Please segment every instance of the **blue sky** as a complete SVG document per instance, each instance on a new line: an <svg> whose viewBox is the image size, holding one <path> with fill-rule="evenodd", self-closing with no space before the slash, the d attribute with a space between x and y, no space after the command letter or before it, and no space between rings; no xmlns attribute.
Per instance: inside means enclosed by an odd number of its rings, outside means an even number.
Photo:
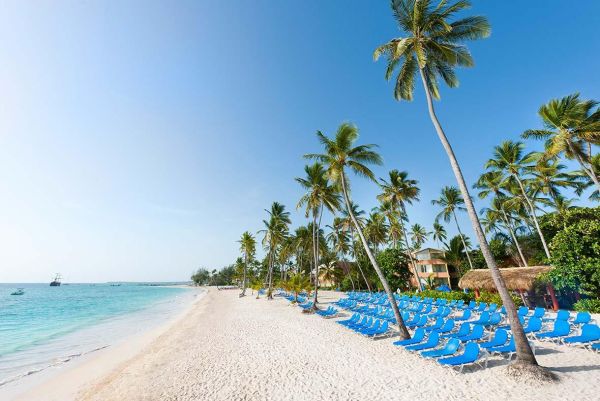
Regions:
<svg viewBox="0 0 600 401"><path fill-rule="evenodd" d="M399 34L386 1L252 1L210 0L184 2L125 1L121 2L6 2L0 10L0 191L0 282L47 281L58 270L71 282L119 280L183 280L198 266L222 267L238 255L236 240L244 230L259 231L266 209L275 199L293 209L301 193L293 177L302 175L302 154L319 150L314 134L319 129L330 135L342 121L352 121L360 127L362 143L378 143L386 165L375 172L382 177L391 168L406 170L421 183L422 201L409 209L411 221L430 227L437 212L430 204L442 186L455 182L429 120L420 87L412 104L394 101L391 84L383 79L384 63L371 60L374 47ZM437 109L470 184L479 173L493 146L541 124L535 112L546 100L578 91L586 98L599 97L600 42L596 39L600 16L600 3L593 1L534 0L518 2L474 1L473 13L487 15L494 29L491 38L470 45L477 67L459 71L461 87L444 91ZM375 205L376 185L356 180L353 187L355 200L367 211ZM294 213L294 224L304 223L302 213ZM471 230L465 215L460 221L468 234Z"/></svg>

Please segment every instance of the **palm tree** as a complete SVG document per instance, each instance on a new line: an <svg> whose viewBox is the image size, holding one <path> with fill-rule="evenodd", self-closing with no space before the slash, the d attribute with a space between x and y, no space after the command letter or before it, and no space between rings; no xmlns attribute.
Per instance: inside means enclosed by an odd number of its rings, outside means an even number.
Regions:
<svg viewBox="0 0 600 401"><path fill-rule="evenodd" d="M566 188L570 188L576 190L582 186L582 180L584 177L579 174L571 172L572 173L564 172L566 166L553 159L545 159L542 154L537 154L538 158L537 162L528 169L532 177L531 186L537 191L554 199L561 196L561 189Z"/></svg>
<svg viewBox="0 0 600 401"><path fill-rule="evenodd" d="M263 224L265 225L265 229L258 232L264 232L263 245L268 251L268 288L267 295L268 299L273 299L272 295L273 281L273 270L278 246L283 243L288 232L288 225L291 224L290 213L285 210L285 206L277 202L273 202L270 210L265 210L269 215L269 220L263 220Z"/></svg>
<svg viewBox="0 0 600 401"><path fill-rule="evenodd" d="M291 276L290 279L285 282L285 289L293 293L294 295L294 302L298 302L298 295L304 290L310 290L311 283L309 278L301 273L298 273Z"/></svg>
<svg viewBox="0 0 600 401"><path fill-rule="evenodd" d="M539 157L533 152L523 155L524 145L522 142L515 142L507 140L498 146L494 147L494 157L486 162L485 167L492 171L497 171L507 175L515 180L527 205L546 254L547 258L550 259L551 255L544 236L539 225L536 212L536 207L527 191L526 186L530 181L524 179L524 175L533 168L532 163Z"/></svg>
<svg viewBox="0 0 600 401"><path fill-rule="evenodd" d="M527 261L523 253L517 238L509 215L506 211L506 209L511 207L507 205L508 196L504 190L504 178L502 172L494 171L483 173L473 187L481 190L478 194L479 198L483 199L492 194L496 195L492 203L501 214L501 218L505 226L508 230L516 247L524 266L528 266ZM487 218L494 218L493 214Z"/></svg>
<svg viewBox="0 0 600 401"><path fill-rule="evenodd" d="M368 216L365 226L364 233L367 239L373 246L373 251L376 257L377 253L378 255L380 245L386 242L388 237L388 225L386 224L384 215L375 211Z"/></svg>
<svg viewBox="0 0 600 401"><path fill-rule="evenodd" d="M411 240L413 243L414 251L418 251L422 245L427 239L431 233L427 232L425 228L419 224L414 224L411 228Z"/></svg>
<svg viewBox="0 0 600 401"><path fill-rule="evenodd" d="M241 238L238 242L240 243L240 250L244 256L244 263L242 291L240 297L246 296L245 295L247 283L247 275L248 265L249 261L253 258L256 248L256 241L250 232L247 231L242 234Z"/></svg>
<svg viewBox="0 0 600 401"><path fill-rule="evenodd" d="M456 210L463 211L468 210L461 206L464 205L465 201L461 195L461 192L455 186L446 186L442 188L440 198L436 200L432 200L431 203L442 207L442 211L436 216L436 222L441 218L443 218L445 222L449 222L453 217L465 250L470 269L473 269L473 265L469 253L469 249L465 241L464 235L462 233L456 214Z"/></svg>
<svg viewBox="0 0 600 401"><path fill-rule="evenodd" d="M346 255L350 252L349 236L348 232L344 228L344 219L340 217L335 217L333 221L332 225L327 225L331 230L331 231L326 238L330 243L333 251L338 257L340 257L345 266L347 266L346 261ZM347 273L352 285L353 291L355 290L354 281L352 277L352 272L348 269Z"/></svg>
<svg viewBox="0 0 600 401"><path fill-rule="evenodd" d="M444 254L444 259L448 264L453 266L460 272L462 263L464 259L465 250L463 238L457 235L457 236L452 237L446 245L446 248Z"/></svg>
<svg viewBox="0 0 600 401"><path fill-rule="evenodd" d="M307 191L300 199L297 205L297 209L306 206L305 218L312 214L313 255L315 270L315 278L314 282L315 288L312 310L317 310L318 296L319 268L320 261L319 256L319 236L316 234L319 232L323 209L326 208L333 214L340 206L340 200L339 195L334 187L330 185L325 173L323 165L317 162L310 166L305 166L306 178L296 178L295 180Z"/></svg>
<svg viewBox="0 0 600 401"><path fill-rule="evenodd" d="M374 59L384 54L389 58L385 77L390 80L395 70L399 69L394 92L396 99L412 100L414 88L415 74L419 73L426 97L430 117L440 140L447 154L462 195L482 252L509 317L510 325L516 343L517 363L533 370L537 368L537 363L518 317L516 308L495 261L481 225L462 172L451 145L435 113L432 97L439 99L438 77L445 81L450 87L456 87L459 83L453 68L460 66L469 67L473 65L473 60L467 48L462 43L468 40L480 39L489 36L491 29L486 17L469 16L451 22L450 20L460 11L470 7L470 2L466 0L451 2L440 0L437 6L430 0L391 0L391 7L400 28L408 36L394 39L374 50Z"/></svg>
<svg viewBox="0 0 600 401"><path fill-rule="evenodd" d="M447 236L447 233L443 225L438 222L434 222L433 225L433 238L436 242L437 240L438 248L442 247L441 246L440 243L442 243L446 240Z"/></svg>
<svg viewBox="0 0 600 401"><path fill-rule="evenodd" d="M382 165L381 155L372 150L376 145L365 145L353 146L358 137L358 128L350 123L342 123L332 140L319 131L316 135L324 148L324 154L309 154L304 157L318 160L327 166L328 178L340 187L345 201L347 211L351 219L355 229L362 243L363 247L385 290L399 327L400 337L404 339L411 338L400 313L395 298L386 279L369 247L363 231L351 209L351 203L349 195L349 183L345 169L349 169L358 175L376 181L373 173L366 164Z"/></svg>
<svg viewBox="0 0 600 401"><path fill-rule="evenodd" d="M594 182L590 178L585 172L580 170L574 173L584 178L584 181L576 191L578 195L582 194L584 189L594 185ZM596 176L600 176L600 154L595 154L597 155L592 156L590 163L592 170ZM596 189L592 193L589 197L589 200L600 201L600 190Z"/></svg>
<svg viewBox="0 0 600 401"><path fill-rule="evenodd" d="M405 171L391 170L388 175L389 181L380 178L380 186L383 192L377 197L379 201L389 202L392 208L398 215L398 220L403 234L408 255L415 274L415 276L419 290L423 289L417 273L417 266L410 249L408 238L404 224L404 218L408 219L406 208L406 204L412 204L413 201L418 201L420 191L417 180L408 179L408 173Z"/></svg>
<svg viewBox="0 0 600 401"><path fill-rule="evenodd" d="M344 219L344 230L349 230L351 234L352 246L352 256L355 258L356 264L367 287L369 294L372 290L370 284L365 275L360 263L359 254L356 245L356 240L354 224L351 215L351 213L360 226L364 226L365 220L363 216L365 212L355 203L351 201L350 205L350 209L342 210L342 215Z"/></svg>
<svg viewBox="0 0 600 401"><path fill-rule="evenodd" d="M520 259L524 266L528 266L526 258L525 258L517 238L510 218L506 211L505 202L506 204L506 198L500 197L495 197L491 203L491 207L482 209L482 214L485 214L486 224L484 224L487 232L496 231L498 227L497 224L500 222L509 233L515 246L516 246Z"/></svg>
<svg viewBox="0 0 600 401"><path fill-rule="evenodd" d="M537 130L527 130L522 134L523 138L529 138L546 139L545 154L546 158L555 158L562 154L568 159L575 159L580 165L582 170L600 190L600 176L593 170L592 161L591 146L600 144L600 109L596 108L598 102L591 100L583 100L579 98L580 94L576 93L559 99L554 99L539 108L538 113L544 123L545 129Z"/></svg>

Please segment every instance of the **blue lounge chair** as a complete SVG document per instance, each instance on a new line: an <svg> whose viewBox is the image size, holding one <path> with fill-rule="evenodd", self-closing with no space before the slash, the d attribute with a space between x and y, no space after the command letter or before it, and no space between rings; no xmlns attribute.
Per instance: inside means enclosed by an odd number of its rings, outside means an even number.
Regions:
<svg viewBox="0 0 600 401"><path fill-rule="evenodd" d="M465 309L469 309L471 310L475 308L477 304L476 303L475 301L469 301L471 302L467 305L463 305L462 308Z"/></svg>
<svg viewBox="0 0 600 401"><path fill-rule="evenodd" d="M373 331L378 331L381 325L381 324L380 320L376 319L374 319L371 325L367 327L361 327L353 329L358 333L363 334Z"/></svg>
<svg viewBox="0 0 600 401"><path fill-rule="evenodd" d="M444 318L438 317L433 325L424 327L426 328L424 329L429 332L430 331L436 330L442 327L445 322Z"/></svg>
<svg viewBox="0 0 600 401"><path fill-rule="evenodd" d="M585 324L582 328L581 334L577 336L566 337L562 339L562 342L566 344L581 344L594 342L600 340L600 327L594 324Z"/></svg>
<svg viewBox="0 0 600 401"><path fill-rule="evenodd" d="M552 318L552 317L543 318L542 321L546 322L547 321L554 321L561 320L568 321L570 317L570 312L566 310L558 310L556 317Z"/></svg>
<svg viewBox="0 0 600 401"><path fill-rule="evenodd" d="M356 313L355 313L348 319L342 320L335 322L341 325L346 325L350 323L354 323L358 322L360 318L360 314Z"/></svg>
<svg viewBox="0 0 600 401"><path fill-rule="evenodd" d="M528 315L529 311L529 309L525 306L520 306L517 312L519 316L523 316L523 317Z"/></svg>
<svg viewBox="0 0 600 401"><path fill-rule="evenodd" d="M482 365L478 362L480 350L478 344L470 342L465 344L465 348L463 354L449 357L441 358L436 361L441 364L447 366L456 367L460 367L459 372L462 373L464 366L469 365L475 363ZM487 358L484 358L485 367L487 367Z"/></svg>
<svg viewBox="0 0 600 401"><path fill-rule="evenodd" d="M484 324L488 322L489 322L490 316L491 315L487 312L481 312L480 316L479 316L478 320L472 321L469 323L476 324Z"/></svg>
<svg viewBox="0 0 600 401"><path fill-rule="evenodd" d="M512 355L516 353L516 348L514 340L514 337L511 336L510 340L507 344L489 348L488 347L487 351L492 354L508 354L508 358L509 362L512 358Z"/></svg>
<svg viewBox="0 0 600 401"><path fill-rule="evenodd" d="M499 329L495 331L494 336L492 339L486 342L483 342L479 344L481 348L486 349L487 349L500 346L505 345L508 340L508 332L503 329Z"/></svg>
<svg viewBox="0 0 600 401"><path fill-rule="evenodd" d="M378 329L363 331L362 334L368 337L370 337L374 338L379 336L386 335L391 332L389 329L389 322L384 320L380 325Z"/></svg>
<svg viewBox="0 0 600 401"><path fill-rule="evenodd" d="M572 323L575 325L578 325L587 324L591 322L591 316L589 312L578 312L576 316L576 317Z"/></svg>
<svg viewBox="0 0 600 401"><path fill-rule="evenodd" d="M467 322L463 322L465 323L462 323L458 331L453 333L447 333L442 335L443 338L454 338L464 336L470 333L471 329L471 325Z"/></svg>
<svg viewBox="0 0 600 401"><path fill-rule="evenodd" d="M530 334L534 335L540 331L542 327L542 322L541 318L533 317L531 317L528 322L527 326L524 329L525 334Z"/></svg>
<svg viewBox="0 0 600 401"><path fill-rule="evenodd" d="M474 311L479 312L483 312L487 307L488 306L487 303L481 302L474 310Z"/></svg>
<svg viewBox="0 0 600 401"><path fill-rule="evenodd" d="M440 334L444 334L449 333L453 331L455 326L455 323L453 319L448 319L441 328L440 328L434 331Z"/></svg>
<svg viewBox="0 0 600 401"><path fill-rule="evenodd" d="M474 326L472 331L468 334L464 336L457 338L462 342L473 341L477 341L483 339L484 335L484 327L480 325L476 325L478 326Z"/></svg>
<svg viewBox="0 0 600 401"><path fill-rule="evenodd" d="M453 338L448 341L444 347L440 349L423 351L421 352L421 356L428 358L435 358L447 356L454 354L457 351L461 344L459 340L455 338Z"/></svg>
<svg viewBox="0 0 600 401"><path fill-rule="evenodd" d="M544 316L546 311L544 308L540 307L536 307L533 312L533 313L531 317L541 318L540 319Z"/></svg>
<svg viewBox="0 0 600 401"><path fill-rule="evenodd" d="M435 332L432 332L429 336L427 341L417 344L405 346L405 349L411 351L419 351L434 348L440 345L440 341L439 334Z"/></svg>
<svg viewBox="0 0 600 401"><path fill-rule="evenodd" d="M405 325L409 328L414 328L423 327L427 324L428 320L428 316L426 315L422 315L418 318L420 319L416 322L415 323L413 318L413 322Z"/></svg>
<svg viewBox="0 0 600 401"><path fill-rule="evenodd" d="M551 341L558 340L562 337L568 336L571 330L571 326L567 321L561 320L556 320L552 331L544 332L543 333L535 334L535 338L539 340L549 340Z"/></svg>
<svg viewBox="0 0 600 401"><path fill-rule="evenodd" d="M372 318L367 316L363 316L359 321L347 324L346 327L352 329L364 327L369 327L372 323Z"/></svg>
<svg viewBox="0 0 600 401"><path fill-rule="evenodd" d="M469 320L471 318L472 312L470 309L465 309L462 315L460 316L454 317L454 320L459 321Z"/></svg>
<svg viewBox="0 0 600 401"><path fill-rule="evenodd" d="M402 346L420 343L425 337L425 333L426 335L425 329L421 328L418 328L414 333L411 339L402 340L396 341L392 344L398 346Z"/></svg>
<svg viewBox="0 0 600 401"><path fill-rule="evenodd" d="M596 351L600 351L600 343L595 343L591 345L591 349Z"/></svg>

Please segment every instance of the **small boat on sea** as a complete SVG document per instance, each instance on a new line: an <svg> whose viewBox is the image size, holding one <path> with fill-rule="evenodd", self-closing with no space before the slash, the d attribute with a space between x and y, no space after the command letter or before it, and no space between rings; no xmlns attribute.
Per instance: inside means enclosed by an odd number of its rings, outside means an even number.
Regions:
<svg viewBox="0 0 600 401"><path fill-rule="evenodd" d="M61 273L57 273L54 279L50 284L50 286L59 286L61 285L61 281L60 281L62 278L60 274Z"/></svg>
<svg viewBox="0 0 600 401"><path fill-rule="evenodd" d="M11 295L23 295L25 293L23 288L16 288L18 289L10 294Z"/></svg>

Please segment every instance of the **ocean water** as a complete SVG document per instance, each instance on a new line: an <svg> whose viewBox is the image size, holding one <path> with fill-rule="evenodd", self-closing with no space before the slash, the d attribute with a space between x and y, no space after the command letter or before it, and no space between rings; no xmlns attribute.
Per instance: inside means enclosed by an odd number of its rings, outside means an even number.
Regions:
<svg viewBox="0 0 600 401"><path fill-rule="evenodd" d="M0 284L0 387L49 368L65 363L75 358L109 346L122 338L158 325L173 316L183 304L195 296L198 292L184 288L128 284L113 286L106 284L73 284L51 287L47 284ZM18 296L9 295L18 287L24 288L26 294Z"/></svg>

